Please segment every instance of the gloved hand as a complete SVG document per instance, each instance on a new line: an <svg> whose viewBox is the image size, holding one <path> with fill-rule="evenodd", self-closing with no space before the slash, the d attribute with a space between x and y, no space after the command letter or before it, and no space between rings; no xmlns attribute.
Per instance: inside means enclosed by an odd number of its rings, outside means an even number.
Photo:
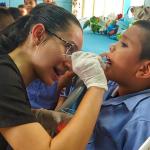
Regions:
<svg viewBox="0 0 150 150"><path fill-rule="evenodd" d="M87 87L88 88L94 86L98 87L103 88L106 90L107 90L107 80L105 76L104 72L101 66L101 57L96 55L92 53L84 52L81 51L73 53L71 57L72 61L72 66L73 70L80 78L84 82Z"/></svg>

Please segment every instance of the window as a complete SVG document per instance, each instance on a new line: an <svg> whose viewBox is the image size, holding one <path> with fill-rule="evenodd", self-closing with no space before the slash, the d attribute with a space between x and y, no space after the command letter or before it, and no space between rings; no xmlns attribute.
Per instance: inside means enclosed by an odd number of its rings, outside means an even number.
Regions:
<svg viewBox="0 0 150 150"><path fill-rule="evenodd" d="M123 13L123 4L124 0L73 0L73 3L76 2L75 10L77 18L81 18L82 16L82 18L94 16L109 16L107 15L112 14L116 15L122 13Z"/></svg>
<svg viewBox="0 0 150 150"><path fill-rule="evenodd" d="M98 0L95 0L94 15L97 16L107 16L111 14L117 15L118 14L123 13L123 0L100 0L102 1Z"/></svg>
<svg viewBox="0 0 150 150"><path fill-rule="evenodd" d="M144 5L144 0L131 0L131 1L130 5L133 6L140 6Z"/></svg>

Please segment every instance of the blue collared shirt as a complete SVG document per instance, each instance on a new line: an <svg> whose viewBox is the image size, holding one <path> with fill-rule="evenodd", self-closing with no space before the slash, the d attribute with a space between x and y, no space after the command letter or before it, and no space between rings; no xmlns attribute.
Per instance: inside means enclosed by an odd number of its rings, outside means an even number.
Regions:
<svg viewBox="0 0 150 150"><path fill-rule="evenodd" d="M38 80L34 80L27 88L27 92L32 109L33 108L37 109L37 108L54 109L57 103L56 92L57 88L57 84L59 83L55 82L54 83L53 85L47 85L41 81L37 79Z"/></svg>
<svg viewBox="0 0 150 150"><path fill-rule="evenodd" d="M95 129L87 147L87 150L138 150L138 149L142 144L150 135L150 116L149 112L150 108L150 89L123 96L113 97L115 93L114 91L115 91L118 85L117 84L113 82L109 82L109 89L104 96L104 102L101 108L100 114L96 124Z"/></svg>

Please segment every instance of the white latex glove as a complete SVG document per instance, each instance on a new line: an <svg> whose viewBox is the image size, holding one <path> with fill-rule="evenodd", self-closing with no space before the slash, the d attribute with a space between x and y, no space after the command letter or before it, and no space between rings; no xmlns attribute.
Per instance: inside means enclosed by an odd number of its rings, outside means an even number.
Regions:
<svg viewBox="0 0 150 150"><path fill-rule="evenodd" d="M101 57L96 55L95 54L81 51L73 53L71 57L72 61L72 66L74 73L76 73L85 84L87 88L94 86L98 87L103 88L106 90L107 90L107 81L103 70L100 63L101 63Z"/></svg>

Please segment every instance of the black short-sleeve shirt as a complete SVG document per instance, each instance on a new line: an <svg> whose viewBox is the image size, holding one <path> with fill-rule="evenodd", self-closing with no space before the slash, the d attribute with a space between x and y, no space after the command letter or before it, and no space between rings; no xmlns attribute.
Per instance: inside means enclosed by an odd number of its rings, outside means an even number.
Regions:
<svg viewBox="0 0 150 150"><path fill-rule="evenodd" d="M0 56L0 128L4 128L11 127L23 124L34 122L36 122L36 120L34 116L31 111L31 107L27 96L25 85L23 81L22 77L17 67L13 61L9 56L10 55L4 55ZM0 150L5 150L6 148L6 142L0 133Z"/></svg>

